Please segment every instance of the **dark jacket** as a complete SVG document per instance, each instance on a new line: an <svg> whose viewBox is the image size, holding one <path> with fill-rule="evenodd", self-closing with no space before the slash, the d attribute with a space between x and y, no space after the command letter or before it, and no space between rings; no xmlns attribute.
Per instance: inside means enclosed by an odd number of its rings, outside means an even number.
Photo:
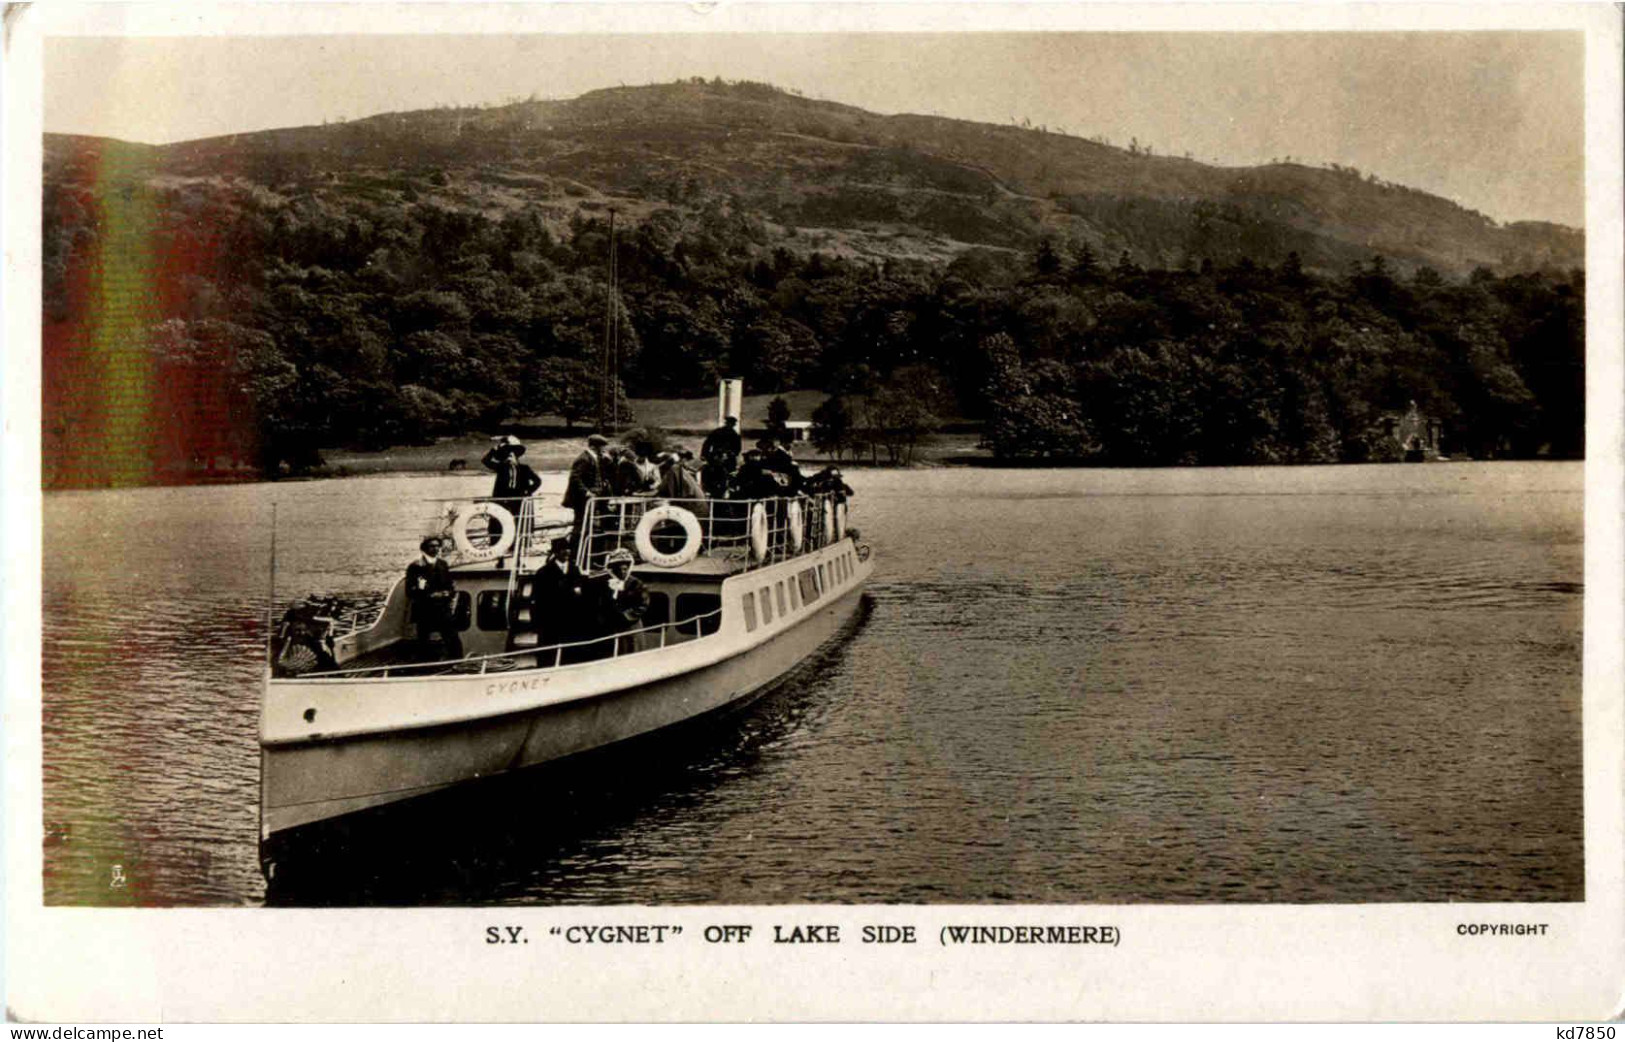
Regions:
<svg viewBox="0 0 1625 1042"><path fill-rule="evenodd" d="M762 466L764 471L771 475L776 475L783 479L777 481L781 490L778 495L798 495L805 490L806 479L790 454L782 449L776 449L764 457Z"/></svg>
<svg viewBox="0 0 1625 1042"><path fill-rule="evenodd" d="M639 625L648 607L648 596L645 584L634 575L629 575L622 590L617 595L609 588L610 572L588 579L587 595L595 606L600 632L618 632L633 628Z"/></svg>
<svg viewBox="0 0 1625 1042"><path fill-rule="evenodd" d="M788 494L787 479L783 483L771 472L767 469L765 461L761 459L750 459L743 464L735 475L731 487L730 498L739 499L767 499Z"/></svg>
<svg viewBox="0 0 1625 1042"><path fill-rule="evenodd" d="M561 504L575 511L579 522L589 496L603 494L606 489L602 463L598 454L589 449L582 452L571 465L567 487Z"/></svg>
<svg viewBox="0 0 1625 1042"><path fill-rule="evenodd" d="M697 476L680 463L672 463L662 471L656 493L660 498L671 499L700 499L703 495Z"/></svg>
<svg viewBox="0 0 1625 1042"><path fill-rule="evenodd" d="M550 560L535 572L533 579L533 610L541 625L544 638L551 643L565 642L577 639L583 631L584 617L591 605L584 592L586 578L572 561L565 569L558 569Z"/></svg>
<svg viewBox="0 0 1625 1042"><path fill-rule="evenodd" d="M495 472L496 478L491 496L495 499L512 499L530 496L541 486L541 480L532 468L520 461L511 452L505 453L500 451L499 447L493 447L484 456L481 462L486 468Z"/></svg>
<svg viewBox="0 0 1625 1042"><path fill-rule="evenodd" d="M654 483L649 481L634 459L624 457L615 461L611 483L614 494L620 496L631 496L654 490Z"/></svg>
<svg viewBox="0 0 1625 1042"><path fill-rule="evenodd" d="M715 429L703 441L700 456L704 459L722 458L729 461L729 466L739 456L742 446L742 440L737 428L731 428L725 425Z"/></svg>
<svg viewBox="0 0 1625 1042"><path fill-rule="evenodd" d="M829 468L820 471L807 480L806 491L813 494L828 493L833 493L837 502L845 502L855 491L841 479L833 474Z"/></svg>
<svg viewBox="0 0 1625 1042"><path fill-rule="evenodd" d="M409 619L415 623L443 624L450 619L455 599L455 584L445 559L436 558L432 563L426 563L420 558L409 564L406 574L406 594L410 606Z"/></svg>

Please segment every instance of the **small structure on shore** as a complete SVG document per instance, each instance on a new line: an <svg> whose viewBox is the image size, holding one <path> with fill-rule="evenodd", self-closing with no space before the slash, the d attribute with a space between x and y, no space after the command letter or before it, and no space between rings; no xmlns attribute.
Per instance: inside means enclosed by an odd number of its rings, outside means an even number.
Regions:
<svg viewBox="0 0 1625 1042"><path fill-rule="evenodd" d="M1408 462L1418 462L1442 457L1443 424L1438 419L1422 413L1413 399L1404 414L1385 417L1389 425L1390 433L1400 456Z"/></svg>

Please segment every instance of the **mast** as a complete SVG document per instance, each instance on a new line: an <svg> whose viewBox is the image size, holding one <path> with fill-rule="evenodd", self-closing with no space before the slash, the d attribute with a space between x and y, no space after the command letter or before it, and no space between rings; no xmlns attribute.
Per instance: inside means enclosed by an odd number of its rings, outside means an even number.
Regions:
<svg viewBox="0 0 1625 1042"><path fill-rule="evenodd" d="M618 310L616 306L618 273L615 244L615 230L616 208L610 207L609 212L609 247L607 263L607 291L604 340L601 356L601 371L598 415L598 427L607 434L619 427L618 404L618 369L619 365L618 334Z"/></svg>

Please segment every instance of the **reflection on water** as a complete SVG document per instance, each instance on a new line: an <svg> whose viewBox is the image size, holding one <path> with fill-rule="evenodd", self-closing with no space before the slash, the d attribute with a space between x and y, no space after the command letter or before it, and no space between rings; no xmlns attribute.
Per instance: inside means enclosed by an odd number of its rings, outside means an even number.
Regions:
<svg viewBox="0 0 1625 1042"><path fill-rule="evenodd" d="M506 779L378 816L306 881L281 883L271 899L290 903L777 902L1574 900L1582 897L1580 689L1582 468L1576 464L1445 464L1422 466L1136 471L935 471L860 473L854 519L880 555L867 621L845 642L756 705L626 759ZM267 899L257 868L257 712L264 653L270 502L278 504L278 595L377 592L410 560L431 498L481 493L487 481L459 475L50 495L45 502L45 889L48 903L245 904Z"/></svg>

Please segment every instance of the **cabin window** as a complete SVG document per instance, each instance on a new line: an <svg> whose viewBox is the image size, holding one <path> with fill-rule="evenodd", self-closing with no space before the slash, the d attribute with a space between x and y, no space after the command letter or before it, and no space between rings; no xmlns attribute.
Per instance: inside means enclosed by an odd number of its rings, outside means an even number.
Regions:
<svg viewBox="0 0 1625 1042"><path fill-rule="evenodd" d="M826 567L823 563L818 565L819 581L819 588L821 592L829 590L829 587Z"/></svg>
<svg viewBox="0 0 1625 1042"><path fill-rule="evenodd" d="M456 630L460 632L468 630L473 622L473 599L468 591L458 591L456 595L452 621Z"/></svg>
<svg viewBox="0 0 1625 1042"><path fill-rule="evenodd" d="M501 631L507 629L508 624L507 611L507 590L487 590L479 592L476 601L476 625L480 630L491 631Z"/></svg>
<svg viewBox="0 0 1625 1042"><path fill-rule="evenodd" d="M810 604L818 598L819 594L816 572L810 568L800 572L797 578L803 604Z"/></svg>
<svg viewBox="0 0 1625 1042"><path fill-rule="evenodd" d="M770 587L762 587L759 592L759 601L763 624L770 624L773 620L773 608Z"/></svg>
<svg viewBox="0 0 1625 1042"><path fill-rule="evenodd" d="M669 621L669 599L667 593L650 593L648 597L648 607L641 625L648 626L660 625Z"/></svg>
<svg viewBox="0 0 1625 1042"><path fill-rule="evenodd" d="M775 589L779 614L782 617L788 614L786 603L786 597L785 584L781 581L776 584Z"/></svg>
<svg viewBox="0 0 1625 1042"><path fill-rule="evenodd" d="M789 601L792 609L798 609L801 603L798 594L797 585L794 579L790 579L786 584L788 588Z"/></svg>
<svg viewBox="0 0 1625 1042"><path fill-rule="evenodd" d="M742 595L742 606L747 632L754 631L758 625L755 603L755 593L748 592Z"/></svg>
<svg viewBox="0 0 1625 1042"><path fill-rule="evenodd" d="M709 635L717 632L720 626L720 617L717 613L721 606L721 598L713 594L687 593L678 595L676 599L676 619L679 624L689 623L684 628L685 632L693 632L696 623L688 621L698 618L698 635Z"/></svg>

